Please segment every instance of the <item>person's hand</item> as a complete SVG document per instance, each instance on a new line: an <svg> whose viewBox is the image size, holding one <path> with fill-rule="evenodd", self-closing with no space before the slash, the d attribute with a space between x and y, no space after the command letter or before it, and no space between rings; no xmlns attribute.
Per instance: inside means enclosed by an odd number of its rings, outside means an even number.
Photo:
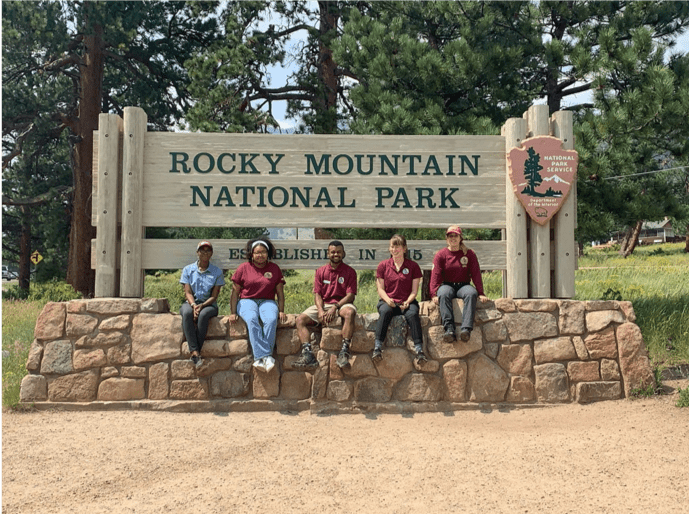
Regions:
<svg viewBox="0 0 689 514"><path fill-rule="evenodd" d="M482 304L483 303L490 301L490 300L487 296L483 295L479 295L479 300Z"/></svg>
<svg viewBox="0 0 689 514"><path fill-rule="evenodd" d="M438 296L434 296L432 299L433 303L436 305L440 304L439 303L439 299Z"/></svg>
<svg viewBox="0 0 689 514"><path fill-rule="evenodd" d="M388 300L386 302L389 307L394 308L395 308L397 304L391 299L389 297Z"/></svg>
<svg viewBox="0 0 689 514"><path fill-rule="evenodd" d="M408 301L403 302L405 303L400 304L400 307L402 311L404 311L408 309L410 304L410 302Z"/></svg>
<svg viewBox="0 0 689 514"><path fill-rule="evenodd" d="M202 309L202 305L198 304L194 304L193 309L194 316L194 320L197 320Z"/></svg>
<svg viewBox="0 0 689 514"><path fill-rule="evenodd" d="M230 314L228 319L230 324L235 323L238 319L238 315L236 314Z"/></svg>
<svg viewBox="0 0 689 514"><path fill-rule="evenodd" d="M339 310L338 306L333 306L335 307L330 308L325 314L324 318L326 323L328 324L332 322L335 318Z"/></svg>
<svg viewBox="0 0 689 514"><path fill-rule="evenodd" d="M287 315L283 312L279 312L279 320L281 323L285 323L287 320Z"/></svg>

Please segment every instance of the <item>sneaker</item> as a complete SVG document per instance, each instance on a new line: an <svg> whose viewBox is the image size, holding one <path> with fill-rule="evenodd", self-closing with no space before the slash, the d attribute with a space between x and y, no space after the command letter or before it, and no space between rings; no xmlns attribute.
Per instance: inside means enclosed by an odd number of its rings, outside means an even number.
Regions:
<svg viewBox="0 0 689 514"><path fill-rule="evenodd" d="M269 356L264 358L264 364L265 370L266 372L270 372L275 367L276 363L275 359L271 356Z"/></svg>
<svg viewBox="0 0 689 514"><path fill-rule="evenodd" d="M469 341L470 337L471 331L467 329L462 329L460 336L461 341L465 342Z"/></svg>
<svg viewBox="0 0 689 514"><path fill-rule="evenodd" d="M195 367L198 367L202 361L198 355L192 355L190 358L191 362L193 363Z"/></svg>
<svg viewBox="0 0 689 514"><path fill-rule="evenodd" d="M296 369L303 369L314 368L318 366L318 362L315 356L310 350L304 349L301 354L297 360L293 362L292 367Z"/></svg>
<svg viewBox="0 0 689 514"><path fill-rule="evenodd" d="M349 362L350 354L348 350L344 349L342 349L338 355L336 363L340 368L344 368L350 366Z"/></svg>
<svg viewBox="0 0 689 514"><path fill-rule="evenodd" d="M417 364L423 364L427 362L427 359L423 351L417 351L415 357Z"/></svg>
<svg viewBox="0 0 689 514"><path fill-rule="evenodd" d="M445 331L443 337L444 342L454 342L456 338L454 329L447 327Z"/></svg>
<svg viewBox="0 0 689 514"><path fill-rule="evenodd" d="M265 362L263 358L254 361L253 365L257 370L265 372L267 371L265 364Z"/></svg>
<svg viewBox="0 0 689 514"><path fill-rule="evenodd" d="M374 350L372 356L372 360L375 362L381 361L383 359L382 350L381 348L374 348Z"/></svg>

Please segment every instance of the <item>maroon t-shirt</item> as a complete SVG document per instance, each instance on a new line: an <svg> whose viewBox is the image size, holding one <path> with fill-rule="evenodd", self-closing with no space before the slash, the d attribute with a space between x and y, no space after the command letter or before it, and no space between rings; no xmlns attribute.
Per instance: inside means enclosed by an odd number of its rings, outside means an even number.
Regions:
<svg viewBox="0 0 689 514"><path fill-rule="evenodd" d="M455 252L450 251L448 248L442 248L434 257L430 285L430 291L432 295L436 295L439 287L445 282L461 283L465 282L468 283L472 281L479 295L484 295L481 273L477 257L474 252L470 249L465 254L461 249Z"/></svg>
<svg viewBox="0 0 689 514"><path fill-rule="evenodd" d="M314 281L314 293L318 294L322 297L325 304L332 304L336 303L350 293L356 294L357 290L357 276L355 270L345 263L341 262L338 267L334 271L329 263L317 269Z"/></svg>
<svg viewBox="0 0 689 514"><path fill-rule="evenodd" d="M240 288L240 298L247 299L275 299L276 295L276 288L278 284L286 282L278 265L272 262L268 262L265 267L259 268L249 262L245 262L240 265L230 279Z"/></svg>
<svg viewBox="0 0 689 514"><path fill-rule="evenodd" d="M397 303L402 303L407 300L412 291L413 280L422 277L421 269L417 263L409 259L405 258L398 272L392 257L379 263L376 274L376 278L382 278L384 282L384 289L388 296Z"/></svg>

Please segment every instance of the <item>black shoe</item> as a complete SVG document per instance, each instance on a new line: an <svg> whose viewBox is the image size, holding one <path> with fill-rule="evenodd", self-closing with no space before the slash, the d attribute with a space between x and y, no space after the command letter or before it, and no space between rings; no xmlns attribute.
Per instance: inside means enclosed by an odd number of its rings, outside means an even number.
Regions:
<svg viewBox="0 0 689 514"><path fill-rule="evenodd" d="M372 355L372 360L375 362L382 361L383 357L382 353L383 353L381 348L375 348Z"/></svg>
<svg viewBox="0 0 689 514"><path fill-rule="evenodd" d="M338 355L336 363L337 363L338 367L343 368L345 368L349 366L349 361L350 355L349 351L343 348Z"/></svg>
<svg viewBox="0 0 689 514"><path fill-rule="evenodd" d="M426 357L423 351L417 351L416 354L415 359L418 365L419 364L423 364L427 362L428 362Z"/></svg>
<svg viewBox="0 0 689 514"><path fill-rule="evenodd" d="M297 360L293 362L292 367L296 369L303 369L314 368L318 366L318 362L316 358L312 352L307 349L303 349L300 356Z"/></svg>
<svg viewBox="0 0 689 514"><path fill-rule="evenodd" d="M443 337L444 342L453 342L456 340L455 333L454 329L450 328L446 328Z"/></svg>
<svg viewBox="0 0 689 514"><path fill-rule="evenodd" d="M469 341L470 337L471 331L467 329L463 329L460 334L460 339L464 342L465 342Z"/></svg>
<svg viewBox="0 0 689 514"><path fill-rule="evenodd" d="M192 363L193 363L195 367L199 367L202 363L203 362L199 355L192 355L190 359Z"/></svg>

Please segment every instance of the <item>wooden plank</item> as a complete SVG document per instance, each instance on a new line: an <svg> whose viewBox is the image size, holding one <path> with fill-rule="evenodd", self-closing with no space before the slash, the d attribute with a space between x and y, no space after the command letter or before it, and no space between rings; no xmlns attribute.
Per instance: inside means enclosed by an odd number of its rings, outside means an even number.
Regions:
<svg viewBox="0 0 689 514"><path fill-rule="evenodd" d="M98 192L97 203L99 211L99 219L96 242L96 252L98 259L96 268L95 291L95 297L111 297L117 295L117 230L119 210L116 193L119 189L121 164L120 147L120 133L122 129L122 120L119 116L112 114L99 114L99 145L98 170L100 187Z"/></svg>
<svg viewBox="0 0 689 514"><path fill-rule="evenodd" d="M145 239L142 243L142 268L147 269L179 269L196 260L196 240L179 240ZM275 260L283 269L316 269L327 262L327 248L328 240L290 240L274 242L279 256ZM344 240L346 255L345 261L357 270L376 269L379 262L389 257L387 240ZM498 270L506 268L506 241L466 241L467 246L476 252L482 270ZM234 269L244 261L241 253L246 244L246 240L210 240L214 247L213 263L223 269ZM431 269L433 257L437 251L446 246L445 241L416 241L408 241L409 256L424 269Z"/></svg>
<svg viewBox="0 0 689 514"><path fill-rule="evenodd" d="M550 286L551 282L550 271L550 223L542 226L531 219L529 223L530 239L530 254L532 262L531 276L531 298L549 298L551 294ZM547 105L532 105L527 112L527 130L530 137L549 134L550 129Z"/></svg>
<svg viewBox="0 0 689 514"><path fill-rule="evenodd" d="M507 221L506 236L507 267L505 284L507 297L518 298L528 298L528 266L527 221L528 217L524 208L511 187L505 187L506 203L506 217ZM524 119L510 118L503 127L503 132L506 142L506 154L514 147L518 147L526 136L527 124ZM509 171L506 164L506 180L509 181Z"/></svg>
<svg viewBox="0 0 689 514"><path fill-rule="evenodd" d="M120 278L120 297L143 297L143 270L141 265L142 249L142 241L144 234L144 228L142 224L143 212L143 161L144 143L147 130L147 116L143 109L136 107L124 107L123 161L122 186L122 228L120 257L122 272Z"/></svg>
<svg viewBox="0 0 689 514"><path fill-rule="evenodd" d="M572 189L558 212L555 216L552 223L554 231L554 242L555 246L554 255L555 259L553 289L553 297L560 298L573 298L575 294L575 272L577 251L574 234L576 207L576 179L572 184ZM573 123L573 113L569 111L559 111L553 114L551 122L553 135L563 141L563 149L568 150L574 149Z"/></svg>

